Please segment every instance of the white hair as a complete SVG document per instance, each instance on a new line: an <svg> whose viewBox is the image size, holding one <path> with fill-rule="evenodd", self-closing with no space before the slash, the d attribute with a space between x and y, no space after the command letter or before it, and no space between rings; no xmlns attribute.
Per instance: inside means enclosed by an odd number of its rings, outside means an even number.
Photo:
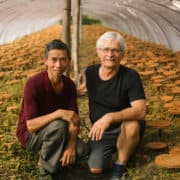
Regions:
<svg viewBox="0 0 180 180"><path fill-rule="evenodd" d="M109 31L111 32L106 32L100 36L96 43L96 48L98 49L102 47L104 39L105 40L110 40L108 39L113 40L114 40L118 42L120 46L121 51L123 54L124 56L126 49L126 43L123 37L117 32L113 32Z"/></svg>

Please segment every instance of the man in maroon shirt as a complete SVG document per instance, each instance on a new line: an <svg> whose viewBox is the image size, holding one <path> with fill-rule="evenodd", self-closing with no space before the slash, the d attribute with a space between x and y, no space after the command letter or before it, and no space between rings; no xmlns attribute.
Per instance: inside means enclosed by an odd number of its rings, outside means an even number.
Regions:
<svg viewBox="0 0 180 180"><path fill-rule="evenodd" d="M86 145L81 140L77 138L80 124L80 119L78 113L76 89L74 83L67 77L63 75L70 62L70 53L68 47L61 40L54 40L46 45L44 62L48 69L39 73L28 80L25 86L22 107L16 133L19 141L25 149L32 151L39 151L38 172L38 179L52 179L58 171L60 166L62 167L74 164L77 159L87 156L88 151Z"/></svg>

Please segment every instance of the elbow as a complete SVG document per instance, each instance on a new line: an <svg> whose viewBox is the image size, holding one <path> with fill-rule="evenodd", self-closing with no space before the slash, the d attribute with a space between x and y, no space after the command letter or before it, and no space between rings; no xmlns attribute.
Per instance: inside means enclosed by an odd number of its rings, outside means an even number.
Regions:
<svg viewBox="0 0 180 180"><path fill-rule="evenodd" d="M140 109L139 114L139 119L141 120L145 119L146 111L146 105L145 105Z"/></svg>
<svg viewBox="0 0 180 180"><path fill-rule="evenodd" d="M27 120L26 123L27 128L30 133L33 133L35 131L31 124L31 122Z"/></svg>
<svg viewBox="0 0 180 180"><path fill-rule="evenodd" d="M80 129L80 126L78 125L71 124L70 127L70 131L74 133L72 134L78 134Z"/></svg>

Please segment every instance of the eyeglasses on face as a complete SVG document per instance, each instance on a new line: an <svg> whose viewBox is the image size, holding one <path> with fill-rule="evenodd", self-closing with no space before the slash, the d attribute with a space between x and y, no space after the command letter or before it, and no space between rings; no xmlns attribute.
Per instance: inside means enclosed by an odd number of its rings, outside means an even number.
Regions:
<svg viewBox="0 0 180 180"><path fill-rule="evenodd" d="M115 48L100 48L100 49L103 53L107 53L111 52L112 53L117 54L121 52L121 49Z"/></svg>

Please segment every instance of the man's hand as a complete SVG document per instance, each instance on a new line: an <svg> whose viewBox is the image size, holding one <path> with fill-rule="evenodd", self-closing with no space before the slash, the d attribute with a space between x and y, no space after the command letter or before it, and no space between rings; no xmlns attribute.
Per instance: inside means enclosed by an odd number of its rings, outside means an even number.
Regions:
<svg viewBox="0 0 180 180"><path fill-rule="evenodd" d="M73 125L78 126L79 126L79 117L76 112L75 112L71 110L66 110L60 109L56 111L57 115L57 117L62 118L62 119L72 123Z"/></svg>
<svg viewBox="0 0 180 180"><path fill-rule="evenodd" d="M74 148L70 147L67 147L64 151L61 159L60 160L62 166L66 166L74 164L76 159L76 155L75 146Z"/></svg>
<svg viewBox="0 0 180 180"><path fill-rule="evenodd" d="M110 126L111 122L111 116L110 118L109 114L105 114L105 115L95 122L92 127L89 134L89 138L93 139L91 140L97 140L95 141L101 140L103 134L106 129Z"/></svg>

